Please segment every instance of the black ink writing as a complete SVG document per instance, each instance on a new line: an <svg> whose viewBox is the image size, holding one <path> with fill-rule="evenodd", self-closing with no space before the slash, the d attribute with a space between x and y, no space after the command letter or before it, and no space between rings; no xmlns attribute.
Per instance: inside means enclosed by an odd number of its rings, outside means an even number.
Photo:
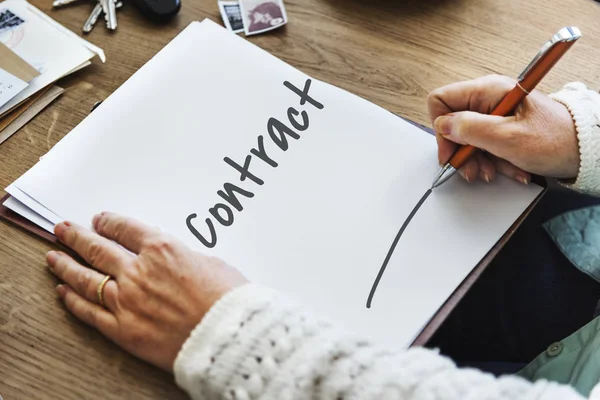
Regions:
<svg viewBox="0 0 600 400"><path fill-rule="evenodd" d="M323 109L324 107L323 105L309 96L309 91L311 84L311 80L309 79L305 82L305 86L303 90L299 89L289 82L287 81L284 82L284 85L295 93L300 96L300 105L304 105L308 101L312 105L318 109Z"/></svg>
<svg viewBox="0 0 600 400"><path fill-rule="evenodd" d="M210 240L208 240L201 234L199 232L192 224L193 219L197 218L197 214L192 214L187 217L186 222L187 227L198 240L206 247L211 248L215 246L217 239L215 229L211 219L207 217L205 221L209 229L210 233Z"/></svg>
<svg viewBox="0 0 600 400"><path fill-rule="evenodd" d="M432 189L429 189L422 197L415 207L413 209L401 227L394 240L388 252L380 269L373 285L369 294L366 307L370 309L373 298L378 286L380 281L400 239L402 235L413 218L422 205L432 192Z"/></svg>
<svg viewBox="0 0 600 400"><path fill-rule="evenodd" d="M309 125L308 115L306 111L299 112L295 109L291 107L288 110L287 115L290 122L295 129L301 131L308 129ZM298 123L295 117L299 115L301 115L304 123L300 124Z"/></svg>
<svg viewBox="0 0 600 400"><path fill-rule="evenodd" d="M215 206L209 209L209 213L222 225L227 227L232 225L234 221L234 217L233 212L230 207L225 204L221 203L217 203ZM226 217L222 216L221 210L225 211L225 216Z"/></svg>
<svg viewBox="0 0 600 400"><path fill-rule="evenodd" d="M251 154L256 156L263 161L269 165L274 168L278 166L278 163L271 159L267 154L265 150L264 144L264 140L262 135L258 136L258 150L254 148L250 150Z"/></svg>
<svg viewBox="0 0 600 400"><path fill-rule="evenodd" d="M244 208L242 201L256 196L252 191L229 182L225 182L222 190L218 190L217 195L225 202L218 202L207 210L210 216L205 220L209 235L202 234L192 223L197 217L196 213L190 214L186 220L186 226L195 237L207 248L214 248L218 241L217 228L212 220L217 222L224 227L230 227L235 221L235 211L242 212ZM306 109L297 109L293 107L287 107L287 116L290 126L275 117L269 117L266 126L266 132L275 146L284 152L288 150L290 145L289 138L296 140L301 138L299 133L308 130L310 124L309 113ZM242 165L228 157L224 157L223 161L239 173L239 182L261 186L266 182L250 171L254 156L274 169L279 165L272 156L267 154L263 135L259 135L257 148L251 148ZM320 111L325 106L310 95L310 89L312 81L307 79L302 90L286 80L283 85L299 97L299 106L310 105Z"/></svg>
<svg viewBox="0 0 600 400"><path fill-rule="evenodd" d="M241 203L236 196L235 193L238 193L245 197L250 198L254 197L253 193L240 188L237 186L230 183L224 183L224 191L220 190L216 193L231 205L238 211L242 211L243 207Z"/></svg>
<svg viewBox="0 0 600 400"><path fill-rule="evenodd" d="M248 155L245 160L243 167L238 164L232 160L228 157L224 157L224 161L235 169L240 173L240 181L244 181L247 177L248 178L259 185L263 185L264 181L251 173L250 173L248 169L250 165L252 159L251 155Z"/></svg>
<svg viewBox="0 0 600 400"><path fill-rule="evenodd" d="M275 144L283 151L287 151L289 146L286 136L287 135L296 140L300 138L298 134L281 122L275 118L272 118L268 120L267 128L269 135Z"/></svg>

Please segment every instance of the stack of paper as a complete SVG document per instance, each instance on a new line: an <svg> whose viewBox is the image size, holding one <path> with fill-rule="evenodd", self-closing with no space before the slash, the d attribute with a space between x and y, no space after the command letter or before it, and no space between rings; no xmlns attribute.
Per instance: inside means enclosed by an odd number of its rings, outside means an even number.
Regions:
<svg viewBox="0 0 600 400"><path fill-rule="evenodd" d="M82 39L47 16L24 0L6 0L0 4L0 143L7 138L26 121L24 117L31 118L33 109L38 111L63 92L59 87L50 90L50 86L59 79L90 64L93 57L97 55L104 61L105 57L101 49Z"/></svg>
<svg viewBox="0 0 600 400"><path fill-rule="evenodd" d="M91 228L91 219L96 213L108 210L137 218L170 233L200 252L220 257L241 270L250 280L287 292L321 314L363 335L398 345L407 345L461 282L543 190L535 185L525 186L500 177L494 184L468 184L457 178L435 190L412 221L394 252L370 309L366 307L367 297L384 259L401 225L433 180L438 168L434 137L370 102L310 77L210 21L191 24L52 149L41 161L5 190L13 196L4 205L49 231L64 218Z"/></svg>

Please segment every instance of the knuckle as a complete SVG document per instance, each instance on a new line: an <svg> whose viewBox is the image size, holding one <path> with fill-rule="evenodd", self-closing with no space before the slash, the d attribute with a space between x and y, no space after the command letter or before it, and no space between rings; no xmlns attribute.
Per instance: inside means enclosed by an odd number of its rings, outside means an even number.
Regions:
<svg viewBox="0 0 600 400"><path fill-rule="evenodd" d="M95 325L97 321L98 313L98 309L95 307L90 307L84 312L86 313L85 317L88 322L93 325Z"/></svg>
<svg viewBox="0 0 600 400"><path fill-rule="evenodd" d="M484 100L489 97L489 93L490 85L493 81L490 79L481 79L476 81L476 82L471 93L471 97L472 99L471 103L476 105L484 103Z"/></svg>
<svg viewBox="0 0 600 400"><path fill-rule="evenodd" d="M460 138L464 138L468 137L471 124L469 120L469 118L465 118L464 116L458 116L454 118L456 118L455 125L455 132L453 132L454 135Z"/></svg>
<svg viewBox="0 0 600 400"><path fill-rule="evenodd" d="M140 288L145 285L148 285L146 269L141 261L137 263L134 263L127 268L123 269L122 272L123 278L127 281L128 285L124 285L120 286L123 290L119 292L123 294L130 294L134 297L138 294L135 290L130 290L135 287Z"/></svg>
<svg viewBox="0 0 600 400"><path fill-rule="evenodd" d="M93 274L91 270L86 270L78 276L77 280L77 284L80 289L85 293L90 287L91 289L93 278Z"/></svg>
<svg viewBox="0 0 600 400"><path fill-rule="evenodd" d="M67 244L71 246L76 246L80 239L80 234L77 229L73 228L69 229L65 237L66 241Z"/></svg>
<svg viewBox="0 0 600 400"><path fill-rule="evenodd" d="M507 86L511 89L513 84L514 86L514 80L504 75L498 74L492 74L485 76L481 81L486 85L484 86L489 86L490 84L495 85Z"/></svg>
<svg viewBox="0 0 600 400"><path fill-rule="evenodd" d="M166 253L173 252L175 245L172 239L165 236L160 236L148 240L145 247L150 251L155 252L162 253Z"/></svg>
<svg viewBox="0 0 600 400"><path fill-rule="evenodd" d="M87 250L86 257L89 263L93 265L95 265L102 261L102 259L104 256L104 251L103 246L99 243L95 242L91 242L93 243L90 243Z"/></svg>

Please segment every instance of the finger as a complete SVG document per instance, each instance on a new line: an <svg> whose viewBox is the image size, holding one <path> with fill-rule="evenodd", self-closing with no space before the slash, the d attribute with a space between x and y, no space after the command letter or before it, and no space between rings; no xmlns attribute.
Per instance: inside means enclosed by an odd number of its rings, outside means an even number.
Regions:
<svg viewBox="0 0 600 400"><path fill-rule="evenodd" d="M80 264L68 255L61 252L52 251L47 253L46 259L51 270L56 276L71 287L78 294L87 300L95 303L99 303L98 294L98 289L106 276L95 271ZM105 306L110 310L115 310L116 306L117 292L117 283L113 280L109 280L105 285L103 289L103 298Z"/></svg>
<svg viewBox="0 0 600 400"><path fill-rule="evenodd" d="M526 185L531 181L531 174L515 166L509 162L505 160L498 157L492 157L491 159L499 173L507 177L514 179L519 182Z"/></svg>
<svg viewBox="0 0 600 400"><path fill-rule="evenodd" d="M76 224L68 222L62 222L55 226L55 233L60 241L72 249L95 268L107 274L118 277L121 270L131 261L133 257L115 244L103 237L91 231Z"/></svg>
<svg viewBox="0 0 600 400"><path fill-rule="evenodd" d="M469 110L485 114L490 114L496 106L502 99L515 85L515 81L508 77L497 75L489 75L478 79L454 83L439 88L431 92L428 97L428 107L430 116L432 123L438 117L452 112Z"/></svg>
<svg viewBox="0 0 600 400"><path fill-rule="evenodd" d="M485 154L481 152L477 152L475 155L478 161L480 170L479 175L480 178L487 183L490 183L495 180L496 174L496 168L494 164Z"/></svg>
<svg viewBox="0 0 600 400"><path fill-rule="evenodd" d="M87 324L96 328L104 335L111 339L115 340L118 330L118 322L114 314L111 313L99 305L90 302L80 296L72 289L66 285L59 285L56 290L59 296L69 311L79 319Z"/></svg>
<svg viewBox="0 0 600 400"><path fill-rule="evenodd" d="M445 138L440 134L436 132L436 138L438 146L438 161L440 165L443 165L449 160L456 150L457 144Z"/></svg>
<svg viewBox="0 0 600 400"><path fill-rule="evenodd" d="M150 227L134 219L121 216L117 214L106 212L95 216L93 220L93 226L97 233L120 244L129 250L135 253L140 253L144 243L161 234L158 230Z"/></svg>
<svg viewBox="0 0 600 400"><path fill-rule="evenodd" d="M446 139L462 145L468 144L478 148L489 152L502 158L506 158L505 155L511 156L514 152L515 143L514 139L519 136L517 133L523 130L520 122L516 121L514 117L508 117L494 116L467 111L464 111L438 117L434 122L435 130Z"/></svg>
<svg viewBox="0 0 600 400"><path fill-rule="evenodd" d="M460 175L468 182L470 183L476 180L479 174L479 165L477 160L474 156L467 161L459 171Z"/></svg>

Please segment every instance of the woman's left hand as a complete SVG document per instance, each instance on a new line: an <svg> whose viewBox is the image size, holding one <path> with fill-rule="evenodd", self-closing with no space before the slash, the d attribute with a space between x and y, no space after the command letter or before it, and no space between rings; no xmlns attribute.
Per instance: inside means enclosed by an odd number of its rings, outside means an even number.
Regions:
<svg viewBox="0 0 600 400"><path fill-rule="evenodd" d="M167 371L172 371L175 358L191 332L212 306L227 292L248 282L239 272L222 261L193 251L169 236L134 220L110 213L103 213L93 218L95 233L75 224L65 222L55 226L55 233L61 242L72 249L90 264L94 269L86 267L65 253L54 251L49 252L46 257L51 271L66 284L57 286L57 292L69 310L78 318L97 329L103 334L129 352ZM98 288L107 275L111 276L102 290L104 307L99 304ZM124 251L117 243L131 252Z"/></svg>

